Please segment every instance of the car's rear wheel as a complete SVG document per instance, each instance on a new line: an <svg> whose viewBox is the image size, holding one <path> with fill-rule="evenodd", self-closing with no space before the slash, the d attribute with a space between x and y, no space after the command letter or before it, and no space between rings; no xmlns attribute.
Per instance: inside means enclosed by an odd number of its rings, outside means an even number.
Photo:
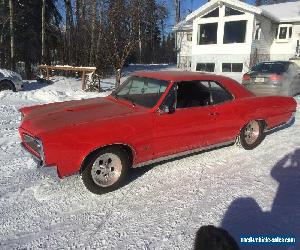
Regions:
<svg viewBox="0 0 300 250"><path fill-rule="evenodd" d="M245 149L247 150L251 150L258 146L262 141L264 137L263 129L263 123L259 121L255 120L251 120L246 126L244 126L239 135L238 140L239 144Z"/></svg>
<svg viewBox="0 0 300 250"><path fill-rule="evenodd" d="M15 86L14 85L14 84L7 80L3 80L5 81L1 81L0 84L0 91L9 90L11 90L15 92L16 90Z"/></svg>
<svg viewBox="0 0 300 250"><path fill-rule="evenodd" d="M123 185L126 179L128 171L130 164L129 158L125 151L119 148L107 148L97 152L90 157L82 174L82 178L83 182L87 189L93 193L97 194L101 194L113 191L117 189Z"/></svg>

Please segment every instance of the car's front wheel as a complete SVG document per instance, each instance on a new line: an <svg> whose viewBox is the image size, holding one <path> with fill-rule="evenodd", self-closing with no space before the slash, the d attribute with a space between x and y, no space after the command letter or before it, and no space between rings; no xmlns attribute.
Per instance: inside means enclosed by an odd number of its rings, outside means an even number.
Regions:
<svg viewBox="0 0 300 250"><path fill-rule="evenodd" d="M128 169L130 165L129 158L124 150L117 148L106 148L96 153L89 159L83 172L82 173L82 178L83 182L87 189L93 193L97 194L101 194L113 191L117 189L123 185L128 173Z"/></svg>
<svg viewBox="0 0 300 250"><path fill-rule="evenodd" d="M252 120L245 126L243 128L240 133L238 138L238 142L243 148L247 150L251 150L258 146L262 141L264 137L264 133L263 132L264 128L262 122L256 120Z"/></svg>
<svg viewBox="0 0 300 250"><path fill-rule="evenodd" d="M0 91L9 90L11 90L15 92L16 90L15 86L14 85L14 84L7 80L3 80L5 81L1 81L0 84Z"/></svg>

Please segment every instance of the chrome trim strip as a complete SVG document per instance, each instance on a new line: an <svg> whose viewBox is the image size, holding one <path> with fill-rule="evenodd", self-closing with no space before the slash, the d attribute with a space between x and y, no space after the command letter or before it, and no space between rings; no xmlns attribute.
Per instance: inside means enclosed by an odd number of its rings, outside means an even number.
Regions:
<svg viewBox="0 0 300 250"><path fill-rule="evenodd" d="M227 146L235 143L235 140L231 140L233 141L229 141L217 144L211 145L204 147L199 148L185 151L178 153L162 157L151 160L137 164L133 165L132 168L137 168L143 166L148 165L159 162L172 159L183 156L188 155L199 152L207 150L224 146Z"/></svg>

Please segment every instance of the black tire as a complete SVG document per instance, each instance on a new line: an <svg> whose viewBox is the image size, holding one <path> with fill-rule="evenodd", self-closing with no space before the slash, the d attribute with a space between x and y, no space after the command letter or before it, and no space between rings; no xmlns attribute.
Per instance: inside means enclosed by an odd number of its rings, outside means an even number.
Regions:
<svg viewBox="0 0 300 250"><path fill-rule="evenodd" d="M102 194L110 192L115 190L123 186L127 178L128 172L130 165L130 159L126 152L120 148L116 147L109 147L95 153L91 155L87 161L86 165L82 173L82 179L84 184L89 191L95 194ZM103 179L107 176L112 178L110 179L115 179L115 182L111 183L107 182L106 185ZM108 158L106 167L104 162L107 157ZM121 169L119 172L119 164L121 164ZM109 157L111 158L109 163Z"/></svg>
<svg viewBox="0 0 300 250"><path fill-rule="evenodd" d="M264 137L264 129L263 122L254 120L252 121L251 121L246 125L242 128L238 137L238 144L242 147L247 150L251 150L255 148L263 141ZM251 131L251 128L255 128L253 129Z"/></svg>
<svg viewBox="0 0 300 250"><path fill-rule="evenodd" d="M0 91L9 90L13 90L11 91L16 92L16 89L14 85L11 81L5 80L4 80L0 82Z"/></svg>

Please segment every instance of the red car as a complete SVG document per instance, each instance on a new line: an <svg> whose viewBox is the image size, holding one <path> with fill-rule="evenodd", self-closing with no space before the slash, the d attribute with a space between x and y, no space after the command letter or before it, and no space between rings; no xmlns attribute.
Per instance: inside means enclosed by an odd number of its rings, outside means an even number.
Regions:
<svg viewBox="0 0 300 250"><path fill-rule="evenodd" d="M108 97L48 104L21 108L22 122L19 129L23 146L40 161L43 167L56 167L60 178L79 172L82 176L83 182L90 191L100 194L114 190L121 186L126 178L129 169L176 156L232 143L238 141L241 146L248 150L255 148L263 140L265 131L287 123L292 119L297 106L294 98L276 96L258 97L230 78L215 75L187 72L166 72L137 72L132 75L115 91Z"/></svg>

